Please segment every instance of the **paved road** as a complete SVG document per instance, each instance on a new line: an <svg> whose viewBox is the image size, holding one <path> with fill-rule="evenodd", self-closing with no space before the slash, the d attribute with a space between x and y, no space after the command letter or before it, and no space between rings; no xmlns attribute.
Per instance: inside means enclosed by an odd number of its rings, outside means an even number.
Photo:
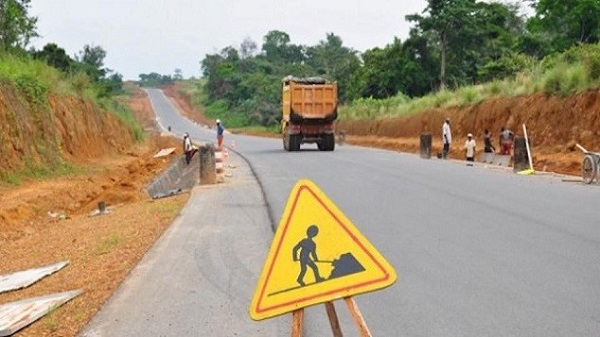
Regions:
<svg viewBox="0 0 600 337"><path fill-rule="evenodd" d="M280 140L226 135L226 145L235 140L236 149L251 165L263 188L270 218L277 224L291 188L299 178L309 178L318 184L397 270L400 279L392 288L356 297L357 302L373 334L377 336L600 336L600 187L568 183L546 176L527 177L481 166L468 167L458 162L420 159L414 155L342 145L333 152L318 152L315 146L306 145L300 153L283 152ZM149 91L161 123L179 134L186 131L199 141L213 141L214 132L181 120L159 91ZM263 220L253 221L253 231L238 233L236 229L210 239L228 245L238 241L240 236L257 235L255 244L245 253L257 258L266 254L270 233L264 230ZM217 284L224 279L239 279L239 261L228 266L215 263L201 275L191 273L180 276L188 279L179 281L192 283L202 276ZM237 305L246 307L254 287L263 262L247 261L243 285L235 288ZM199 316L210 316L215 308L219 319L232 300L198 289L201 297L213 303L207 313L204 306L181 306ZM324 336L327 328L323 306L307 309L306 336ZM247 329L276 329L258 335L265 336L288 335L286 317L260 322L248 322ZM357 336L344 307L338 304L345 336ZM121 292L140 292L152 286L150 278L130 288L124 287ZM234 336L226 324L216 334L195 334L201 336ZM245 324L248 317L236 310L230 321ZM179 288L173 287L160 293L164 298L175 296ZM183 212L181 222L194 222ZM118 311L119 305L109 306L106 311ZM167 324L169 320L155 318L159 324ZM232 218L232 225L246 221ZM218 323L210 322L205 325L212 329ZM194 335L165 333L165 336ZM191 250L196 241L188 239ZM170 231L178 232L176 223ZM226 253L221 259L230 261ZM143 336L132 332L130 336Z"/></svg>

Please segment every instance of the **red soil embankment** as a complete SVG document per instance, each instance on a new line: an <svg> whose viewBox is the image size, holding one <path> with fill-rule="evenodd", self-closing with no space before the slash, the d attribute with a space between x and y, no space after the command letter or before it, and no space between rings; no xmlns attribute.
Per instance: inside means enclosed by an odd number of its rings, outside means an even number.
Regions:
<svg viewBox="0 0 600 337"><path fill-rule="evenodd" d="M473 133L481 151L483 144L483 134L485 129L489 129L494 136L495 147L501 127L508 127L518 136L523 136L522 124L526 124L528 135L531 139L535 169L578 175L583 154L574 146L577 142L592 151L600 150L600 90L595 89L575 96L563 98L541 94L519 97L489 99L476 105L463 108L434 109L419 115L408 117L377 120L343 121L338 122L338 129L346 131L349 141L360 144L412 152L418 151L418 136L427 132L433 134L433 153L441 151L441 128L445 117L450 118L453 136L452 157L459 159L464 157L463 146L467 133Z"/></svg>

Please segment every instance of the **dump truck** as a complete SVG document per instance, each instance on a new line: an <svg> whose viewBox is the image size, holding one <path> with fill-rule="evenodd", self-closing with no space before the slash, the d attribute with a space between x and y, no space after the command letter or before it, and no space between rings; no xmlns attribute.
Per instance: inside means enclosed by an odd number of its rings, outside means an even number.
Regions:
<svg viewBox="0 0 600 337"><path fill-rule="evenodd" d="M282 112L281 129L283 141L283 146L286 151L299 151L301 144L310 143L316 143L320 151L333 151L335 147L334 123L337 118L337 83L328 81L319 77L297 78L290 75L282 79Z"/></svg>

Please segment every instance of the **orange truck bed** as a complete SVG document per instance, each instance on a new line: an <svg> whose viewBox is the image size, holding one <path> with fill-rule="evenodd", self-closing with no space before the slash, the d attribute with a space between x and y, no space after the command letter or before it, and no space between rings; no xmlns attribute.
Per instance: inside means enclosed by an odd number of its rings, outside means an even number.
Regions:
<svg viewBox="0 0 600 337"><path fill-rule="evenodd" d="M292 112L305 118L316 119L325 118L335 113L337 106L337 83L317 84L310 84L291 82L283 88L283 114L288 115Z"/></svg>
<svg viewBox="0 0 600 337"><path fill-rule="evenodd" d="M284 149L291 151L298 151L303 143L316 143L319 149L323 151L333 151L335 146L334 133L334 122L337 118L337 82L329 82L324 79L316 77L308 78L295 78L289 76L283 79L282 98L282 114L281 127L284 143Z"/></svg>

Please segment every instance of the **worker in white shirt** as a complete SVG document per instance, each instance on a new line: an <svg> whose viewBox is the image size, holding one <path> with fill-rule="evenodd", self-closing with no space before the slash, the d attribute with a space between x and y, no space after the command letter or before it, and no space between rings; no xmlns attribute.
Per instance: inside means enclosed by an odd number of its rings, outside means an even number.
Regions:
<svg viewBox="0 0 600 337"><path fill-rule="evenodd" d="M193 156L195 152L195 151L192 144L191 138L190 138L188 133L187 132L184 134L183 145L183 151L184 149L186 163L189 165Z"/></svg>
<svg viewBox="0 0 600 337"><path fill-rule="evenodd" d="M467 134L467 139L465 143L466 160L469 162L474 162L474 160L476 149L476 143L471 133Z"/></svg>
<svg viewBox="0 0 600 337"><path fill-rule="evenodd" d="M442 132L443 138L443 144L442 159L446 159L449 151L450 150L450 146L452 139L450 126L450 122L449 118L446 118L444 123Z"/></svg>

